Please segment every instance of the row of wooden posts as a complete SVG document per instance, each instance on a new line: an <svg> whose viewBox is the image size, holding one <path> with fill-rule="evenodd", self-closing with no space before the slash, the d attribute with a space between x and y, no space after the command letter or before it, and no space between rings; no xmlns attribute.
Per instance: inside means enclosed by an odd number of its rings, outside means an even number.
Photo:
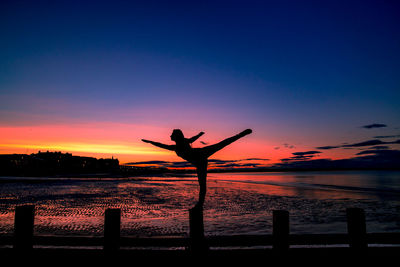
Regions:
<svg viewBox="0 0 400 267"><path fill-rule="evenodd" d="M33 238L35 209L34 205L24 205L22 206L17 206L15 210L15 215L13 245L14 249L25 250L33 249ZM348 238L348 243L351 248L367 248L367 239L365 217L364 209L354 208L348 208L346 211L347 216ZM104 250L113 251L120 249L120 241L121 209L106 209L105 212L103 246ZM273 249L282 250L287 250L289 247L289 212L284 210L273 210L273 222L272 245ZM189 248L194 251L208 249L207 240L204 235L204 227L202 210L189 210L190 231L189 236Z"/></svg>

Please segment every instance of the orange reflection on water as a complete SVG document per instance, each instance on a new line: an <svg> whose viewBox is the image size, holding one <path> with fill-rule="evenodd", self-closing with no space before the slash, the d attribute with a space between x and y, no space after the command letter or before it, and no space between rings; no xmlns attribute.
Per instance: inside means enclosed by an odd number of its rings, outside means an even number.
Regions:
<svg viewBox="0 0 400 267"><path fill-rule="evenodd" d="M311 227L321 227L321 217L326 231L341 231L331 225L340 224L345 232L345 212L346 207L362 205L371 212L377 210L376 221L381 220L383 214L387 214L385 227L396 226L398 215L397 209L398 205L398 173L350 172L299 172L295 173L210 173L204 212L205 227L209 234L219 234L264 233L271 229L272 210L283 209L290 211L294 231L310 231ZM188 232L188 210L197 203L199 188L196 175L177 177L146 177L114 179L42 179L40 183L34 182L8 183L3 181L0 191L0 233L13 233L13 217L15 205L26 203L34 204L36 208L35 233L46 235L101 235L103 230L104 212L107 208L121 208L121 234L128 236L185 236Z"/></svg>
<svg viewBox="0 0 400 267"><path fill-rule="evenodd" d="M213 173L208 176L217 182L229 182L231 187L236 183L238 188L245 190L252 190L262 194L281 196L303 197L317 199L333 199L356 198L365 198L365 192L357 192L355 189L365 186L362 181L352 174L352 179L346 176L341 175L335 176L330 173L327 176L322 173L305 173L301 174L283 173L230 173L224 174Z"/></svg>

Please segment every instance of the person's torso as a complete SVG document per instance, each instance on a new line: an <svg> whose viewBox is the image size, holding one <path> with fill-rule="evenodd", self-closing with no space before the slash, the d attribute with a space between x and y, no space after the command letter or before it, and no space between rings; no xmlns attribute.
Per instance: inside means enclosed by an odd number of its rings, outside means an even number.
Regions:
<svg viewBox="0 0 400 267"><path fill-rule="evenodd" d="M185 144L177 144L176 147L175 151L178 156L192 164L197 167L207 165L207 158L202 154L204 154L201 148L192 148L189 143Z"/></svg>

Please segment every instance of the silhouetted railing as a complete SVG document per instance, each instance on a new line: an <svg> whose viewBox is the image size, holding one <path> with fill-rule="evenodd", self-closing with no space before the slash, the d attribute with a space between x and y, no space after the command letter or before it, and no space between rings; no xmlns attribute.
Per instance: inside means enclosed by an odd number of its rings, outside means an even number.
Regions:
<svg viewBox="0 0 400 267"><path fill-rule="evenodd" d="M188 238L181 237L173 238L133 238L120 236L120 221L121 213L120 209L109 209L105 210L104 231L104 237L64 237L34 236L34 205L28 205L15 207L14 236L0 236L0 245L5 246L12 245L15 250L31 250L34 246L73 247L95 247L102 248L106 251L117 251L120 247L129 248L167 248L178 247L187 249L194 252L201 252L211 247L254 247L258 246L269 247L278 251L287 251L291 246L300 245L331 245L346 246L355 249L362 249L367 248L369 244L383 244L400 245L400 233L366 233L365 213L362 209L356 208L346 209L348 234L306 234L298 235L289 233L289 212L282 210L273 210L273 235L252 235L220 236L204 237L202 210L190 210L189 214L190 220L190 232Z"/></svg>

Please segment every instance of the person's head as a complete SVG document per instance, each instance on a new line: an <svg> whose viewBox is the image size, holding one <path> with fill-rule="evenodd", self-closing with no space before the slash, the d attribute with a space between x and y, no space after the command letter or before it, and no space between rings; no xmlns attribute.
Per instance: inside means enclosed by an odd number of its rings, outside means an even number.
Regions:
<svg viewBox="0 0 400 267"><path fill-rule="evenodd" d="M171 135L171 140L177 142L179 142L184 140L184 136L182 131L179 129L174 129Z"/></svg>

